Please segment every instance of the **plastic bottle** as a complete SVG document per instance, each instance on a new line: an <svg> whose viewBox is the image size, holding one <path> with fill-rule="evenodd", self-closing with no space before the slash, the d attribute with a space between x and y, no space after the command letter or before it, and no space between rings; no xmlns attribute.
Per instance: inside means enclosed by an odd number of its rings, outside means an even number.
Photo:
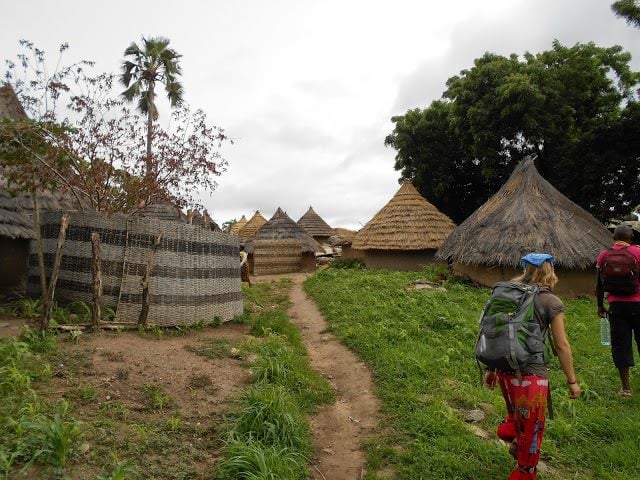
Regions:
<svg viewBox="0 0 640 480"><path fill-rule="evenodd" d="M610 346L610 326L609 321L607 315L603 315L600 319L600 337L601 345L606 346Z"/></svg>

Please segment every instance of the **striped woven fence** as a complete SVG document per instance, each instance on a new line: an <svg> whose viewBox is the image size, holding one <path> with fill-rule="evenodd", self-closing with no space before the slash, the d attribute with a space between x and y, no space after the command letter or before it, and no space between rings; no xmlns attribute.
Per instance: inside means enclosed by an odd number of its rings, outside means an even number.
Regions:
<svg viewBox="0 0 640 480"><path fill-rule="evenodd" d="M255 240L253 243L253 271L255 275L275 274L296 272L300 271L301 266L302 252L301 242L298 240Z"/></svg>
<svg viewBox="0 0 640 480"><path fill-rule="evenodd" d="M153 258L149 289L149 323L161 326L189 325L199 322L227 321L243 312L240 276L239 243L237 238L223 233L204 230L198 226L141 217L116 216L108 217L92 212L72 212L63 250L60 271L54 297L61 302L78 300L92 302L93 280L91 269L92 250L90 237L93 232L100 235L103 291L102 304L115 310L117 322L136 323L142 306L142 278L156 238L161 234L161 241ZM48 276L51 272L62 212L45 213L41 221L45 264ZM31 294L39 294L39 274L35 242L31 242L28 289Z"/></svg>

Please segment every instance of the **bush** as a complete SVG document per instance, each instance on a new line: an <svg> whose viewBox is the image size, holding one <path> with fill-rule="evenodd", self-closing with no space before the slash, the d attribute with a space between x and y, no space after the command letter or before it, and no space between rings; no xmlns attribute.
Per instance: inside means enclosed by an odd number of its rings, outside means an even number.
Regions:
<svg viewBox="0 0 640 480"><path fill-rule="evenodd" d="M345 269L354 269L365 268L365 261L357 258L337 258L330 264L330 268Z"/></svg>

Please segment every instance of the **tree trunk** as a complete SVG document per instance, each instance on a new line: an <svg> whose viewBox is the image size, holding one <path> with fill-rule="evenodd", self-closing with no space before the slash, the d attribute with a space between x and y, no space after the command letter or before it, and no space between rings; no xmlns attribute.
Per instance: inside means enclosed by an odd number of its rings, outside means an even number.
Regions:
<svg viewBox="0 0 640 480"><path fill-rule="evenodd" d="M93 295L92 318L91 322L93 327L98 327L100 323L101 315L102 280L101 273L100 235L94 232L91 234L92 252L92 263L93 285Z"/></svg>
<svg viewBox="0 0 640 480"><path fill-rule="evenodd" d="M40 220L40 213L38 197L35 187L32 192L34 209L34 226L37 250L38 264L40 275L40 279L41 297L44 303L46 303L47 290L46 273L44 259Z"/></svg>
<svg viewBox="0 0 640 480"><path fill-rule="evenodd" d="M55 288L60 267L61 259L61 253L64 243L69 222L69 215L65 213L62 217L59 233L51 276L45 302L45 309L41 324L41 329L48 329L53 303Z"/></svg>
<svg viewBox="0 0 640 480"><path fill-rule="evenodd" d="M142 305L138 321L138 325L147 326L147 319L149 311L149 283L154 256L160 243L163 234L161 233L155 240L148 258L145 270L141 283L143 288L142 295Z"/></svg>
<svg viewBox="0 0 640 480"><path fill-rule="evenodd" d="M147 132L146 173L145 177L148 180L153 177L154 171L152 157L152 140L153 122L154 98L154 85L153 81L150 81L148 86L147 99Z"/></svg>

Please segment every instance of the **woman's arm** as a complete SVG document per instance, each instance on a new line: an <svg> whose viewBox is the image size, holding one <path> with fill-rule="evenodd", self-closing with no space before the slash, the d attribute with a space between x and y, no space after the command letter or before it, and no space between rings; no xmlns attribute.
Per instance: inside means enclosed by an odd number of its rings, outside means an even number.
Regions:
<svg viewBox="0 0 640 480"><path fill-rule="evenodd" d="M555 346L560 364L566 376L569 390L569 397L573 399L579 397L581 390L577 382L576 376L574 371L572 354L570 345L566 335L564 324L564 313L561 312L552 319L551 324L551 329Z"/></svg>

